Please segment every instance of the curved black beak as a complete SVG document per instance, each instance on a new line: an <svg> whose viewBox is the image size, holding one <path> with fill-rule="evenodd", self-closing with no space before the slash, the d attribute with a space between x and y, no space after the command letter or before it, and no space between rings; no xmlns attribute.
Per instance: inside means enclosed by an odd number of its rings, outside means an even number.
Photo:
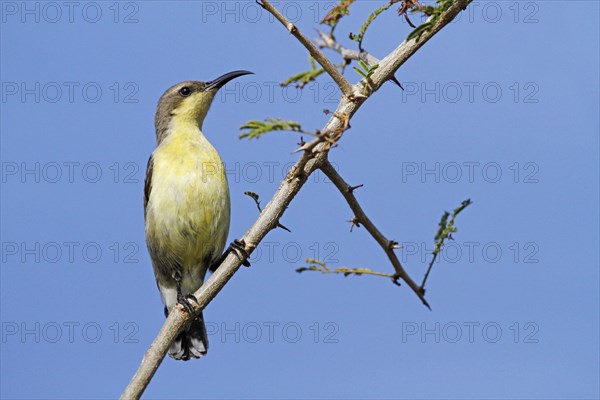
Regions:
<svg viewBox="0 0 600 400"><path fill-rule="evenodd" d="M219 77L212 81L206 83L206 90L218 90L228 82L236 78L244 75L253 74L253 72L242 70L230 72Z"/></svg>

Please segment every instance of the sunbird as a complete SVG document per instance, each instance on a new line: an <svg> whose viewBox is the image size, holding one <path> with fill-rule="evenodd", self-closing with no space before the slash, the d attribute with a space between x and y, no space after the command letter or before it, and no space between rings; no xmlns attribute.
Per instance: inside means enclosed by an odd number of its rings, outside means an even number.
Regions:
<svg viewBox="0 0 600 400"><path fill-rule="evenodd" d="M203 283L206 273L221 257L229 231L230 221L230 194L224 166L219 154L203 134L202 125L217 91L232 79L251 73L241 70L225 74L212 81L183 81L169 88L160 98L155 115L156 141L157 145L149 159L145 178L144 201L145 236L156 280L166 315L179 302L190 312L195 314L189 300L196 300L192 295ZM169 348L168 355L177 360L187 360L205 355L208 349L208 338L203 317L201 312L189 325L184 328Z"/></svg>

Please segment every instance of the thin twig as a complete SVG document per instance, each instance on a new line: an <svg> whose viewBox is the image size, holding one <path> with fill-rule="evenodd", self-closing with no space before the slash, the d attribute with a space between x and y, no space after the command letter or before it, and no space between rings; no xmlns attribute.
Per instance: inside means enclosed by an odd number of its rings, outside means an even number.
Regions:
<svg viewBox="0 0 600 400"><path fill-rule="evenodd" d="M248 191L247 190L244 194L252 198L254 201L256 205L259 212L260 213L262 212L262 208L260 204L259 195L256 193ZM291 233L291 230L280 223L278 221L277 226L278 227L286 231Z"/></svg>
<svg viewBox="0 0 600 400"><path fill-rule="evenodd" d="M296 272L301 273L307 271L313 271L320 272L324 274L342 274L345 276L355 275L359 276L364 275L369 275L390 278L394 279L395 277L393 274L385 273L372 270L368 268L363 268L357 267L353 268L345 267L341 267L334 269L330 269L325 262L315 259L310 259L310 258L306 260L307 263L314 264L307 267L301 267L296 269Z"/></svg>
<svg viewBox="0 0 600 400"><path fill-rule="evenodd" d="M456 232L455 221L456 218L464 209L472 204L471 199L466 199L454 210L452 214L446 211L442 216L440 221L438 230L435 237L436 241L432 259L425 274L420 287L424 291L427 280L438 255L442 250L446 239L453 240L452 233Z"/></svg>
<svg viewBox="0 0 600 400"><path fill-rule="evenodd" d="M324 33L319 30L316 31L321 39L315 39L315 42L321 49L326 48L330 49L340 54L343 59L352 60L361 60L365 62L370 65L375 65L379 63L379 59L373 56L365 50L362 51L349 49L345 47L339 43L331 36Z"/></svg>
<svg viewBox="0 0 600 400"><path fill-rule="evenodd" d="M363 49L362 51L349 49L340 44L330 35L325 34L319 30L316 30L320 37L320 39L315 39L315 42L321 49L328 48L340 54L344 60L348 63L352 60L359 60L364 62L370 66L379 65L380 60ZM389 79L402 89L403 88L399 81L393 76Z"/></svg>
<svg viewBox="0 0 600 400"><path fill-rule="evenodd" d="M425 285L433 266L436 260L439 253L438 252L434 252L432 258L424 276L421 284L420 287L423 290L425 290Z"/></svg>
<svg viewBox="0 0 600 400"><path fill-rule="evenodd" d="M307 38L301 33L299 29L284 16L267 0L257 0L257 3L274 16L278 21L282 23L287 30L298 39L298 40L309 52L312 56L325 70L338 85L344 96L350 96L352 93L352 86L338 70L336 66Z"/></svg>
<svg viewBox="0 0 600 400"><path fill-rule="evenodd" d="M424 296L424 292L412 279L406 272L395 253L391 241L385 237L367 216L354 195L352 188L341 176L334 168L329 161L322 164L320 168L333 183L343 196L354 214L353 222L362 224L369 233L381 247L388 257L396 272L394 277L402 279L414 291L425 306L430 307Z"/></svg>
<svg viewBox="0 0 600 400"><path fill-rule="evenodd" d="M387 79L391 79L399 67L405 63L410 57L428 41L433 37L444 27L448 24L463 10L473 1L471 0L455 0L453 4L442 14L437 18L436 22L418 38L407 39L402 43L393 51L380 61L379 67L373 74L372 79L377 86L372 90L377 90ZM426 22L430 22L433 17L429 17Z"/></svg>

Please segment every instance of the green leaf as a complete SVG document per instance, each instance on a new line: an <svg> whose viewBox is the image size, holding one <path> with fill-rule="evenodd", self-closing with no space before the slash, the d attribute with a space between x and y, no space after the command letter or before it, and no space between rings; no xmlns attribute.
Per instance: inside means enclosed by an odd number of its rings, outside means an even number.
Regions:
<svg viewBox="0 0 600 400"><path fill-rule="evenodd" d="M436 6L422 5L417 3L411 7L411 13L421 13L431 18L428 21L418 26L411 32L407 38L407 40L416 39L418 42L423 34L431 29L438 20L441 15L451 7L455 0L436 0Z"/></svg>
<svg viewBox="0 0 600 400"><path fill-rule="evenodd" d="M368 275L379 276L393 279L396 275L380 272L374 271L368 268L361 267L355 268L341 267L334 269L328 268L325 262L318 260L308 258L306 262L314 265L310 265L307 267L301 267L296 269L296 272L301 273L307 271L315 271L320 272L324 274L341 274L346 277L352 275L360 276L363 275Z"/></svg>
<svg viewBox="0 0 600 400"><path fill-rule="evenodd" d="M469 199L468 200L463 201L460 206L455 209L451 215L449 212L445 211L440 220L438 229L434 238L435 242L435 248L433 254L439 253L444 244L445 240L451 238L452 233L458 232L455 226L455 218L467 207L473 202Z"/></svg>
<svg viewBox="0 0 600 400"><path fill-rule="evenodd" d="M255 120L247 122L247 123L240 127L240 130L248 130L239 136L240 139L245 138L251 139L256 138L260 138L264 133L275 131L285 131L304 132L302 129L300 124L296 122L283 120L279 118L267 118L264 122Z"/></svg>
<svg viewBox="0 0 600 400"><path fill-rule="evenodd" d="M411 32L407 38L407 40L410 40L415 39L419 41L421 36L427 31L430 30L433 25L433 21L429 21L422 24L416 28Z"/></svg>
<svg viewBox="0 0 600 400"><path fill-rule="evenodd" d="M363 77L365 78L369 77L367 75L367 73L363 72L363 71L356 67L353 67L354 70Z"/></svg>
<svg viewBox="0 0 600 400"><path fill-rule="evenodd" d="M350 39L359 43L359 49L362 49L362 42L367 30L373 21L382 13L387 10L392 6L393 2L390 1L389 3L376 9L376 10L372 12L361 26L358 34L350 34L349 37Z"/></svg>

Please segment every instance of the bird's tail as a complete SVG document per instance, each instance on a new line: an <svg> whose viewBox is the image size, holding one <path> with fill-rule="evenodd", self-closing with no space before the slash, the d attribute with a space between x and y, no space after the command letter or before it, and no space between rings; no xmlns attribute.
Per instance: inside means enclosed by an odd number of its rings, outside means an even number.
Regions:
<svg viewBox="0 0 600 400"><path fill-rule="evenodd" d="M208 347L208 340L207 333L202 313L198 317L191 322L177 337L170 347L168 353L170 356L176 360L182 360L186 361L193 358L199 358L207 353Z"/></svg>

